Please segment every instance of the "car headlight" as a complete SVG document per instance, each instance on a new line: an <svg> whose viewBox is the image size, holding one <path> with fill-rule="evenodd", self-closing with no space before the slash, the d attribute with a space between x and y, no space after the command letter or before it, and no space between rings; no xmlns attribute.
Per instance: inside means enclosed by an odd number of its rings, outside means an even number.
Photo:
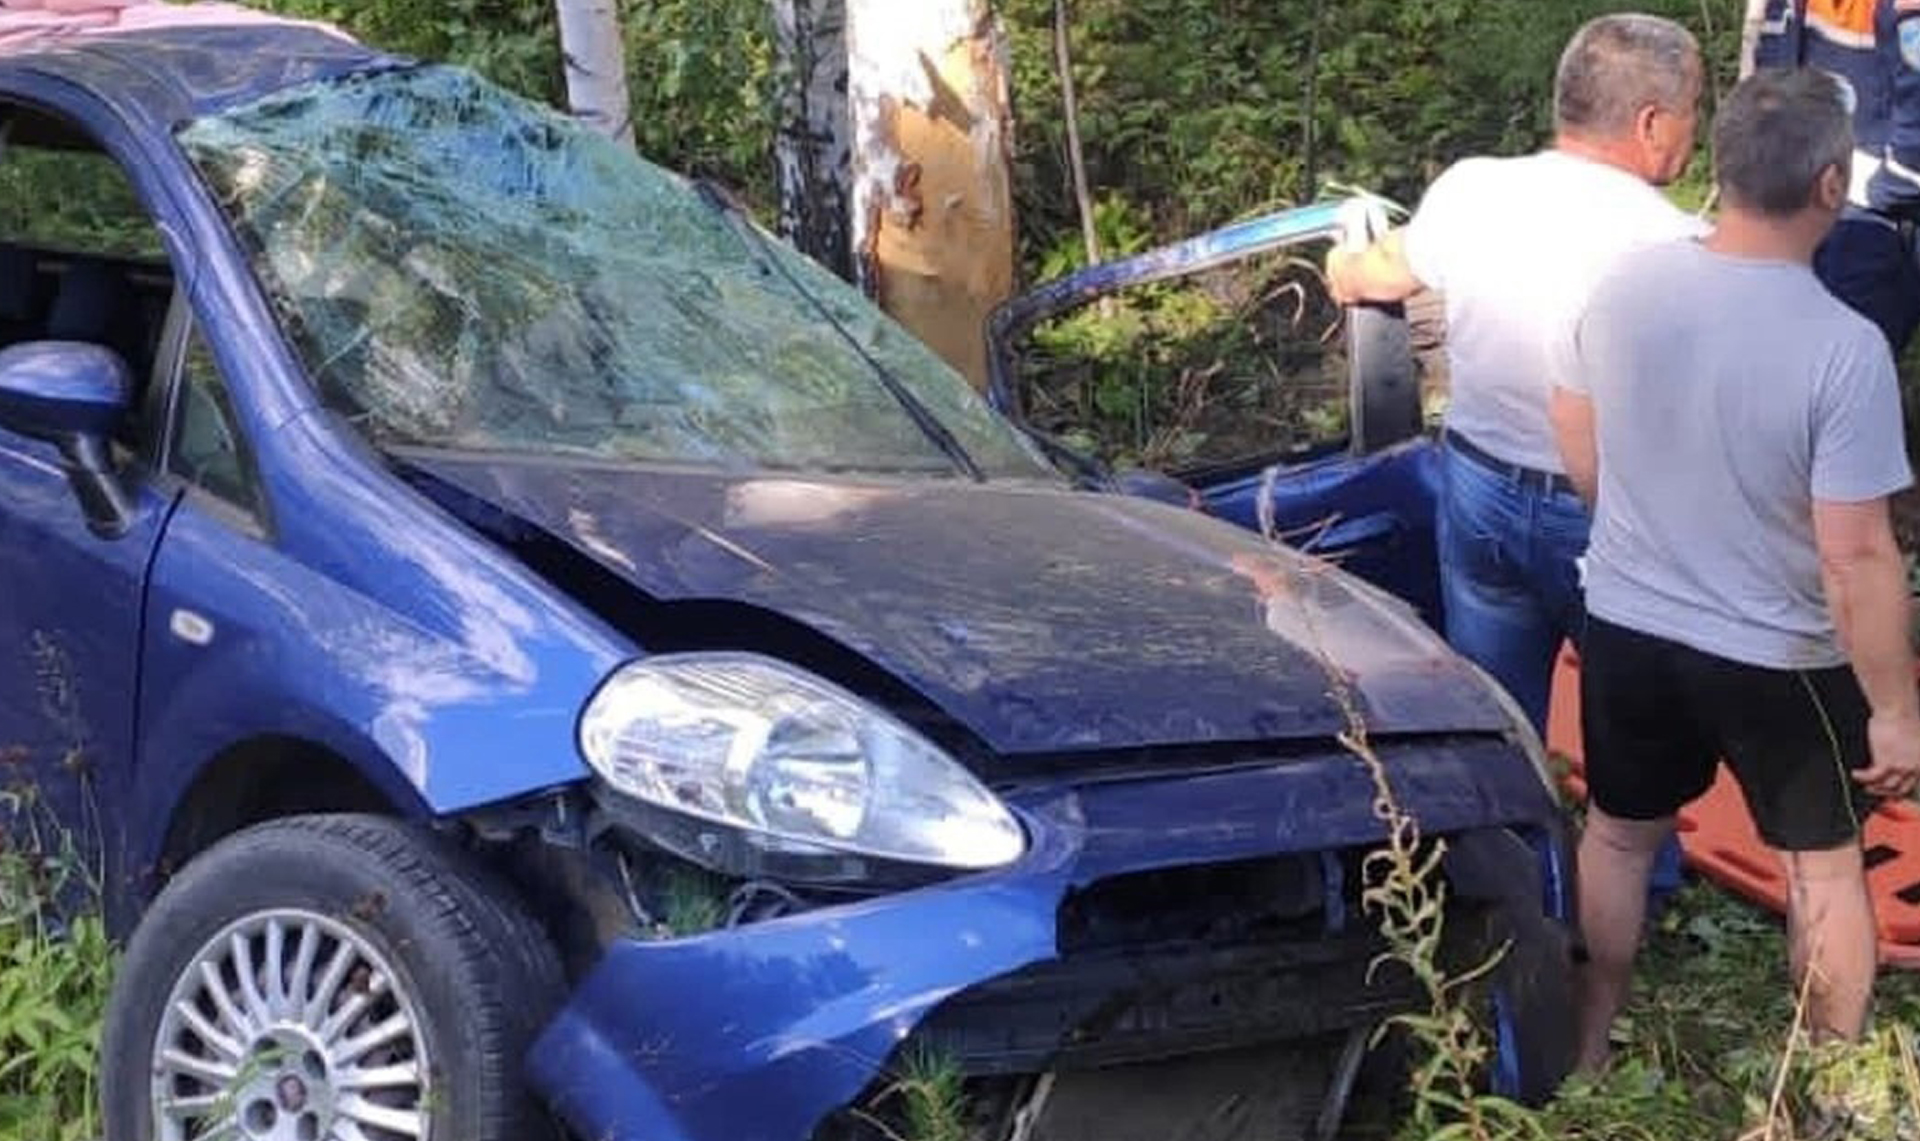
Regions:
<svg viewBox="0 0 1920 1141"><path fill-rule="evenodd" d="M965 769L909 727L844 690L776 660L746 653L694 653L659 656L629 664L613 674L588 703L579 726L584 758L613 788L653 806L733 827L755 837L902 862L967 870L997 867L1017 860L1027 847L1024 832L1005 805Z"/></svg>
<svg viewBox="0 0 1920 1141"><path fill-rule="evenodd" d="M1526 712L1499 681L1482 667L1468 659L1460 658L1485 685L1510 724L1510 736L1526 753L1542 784L1556 801L1560 798L1560 790L1554 778L1546 748Z"/></svg>

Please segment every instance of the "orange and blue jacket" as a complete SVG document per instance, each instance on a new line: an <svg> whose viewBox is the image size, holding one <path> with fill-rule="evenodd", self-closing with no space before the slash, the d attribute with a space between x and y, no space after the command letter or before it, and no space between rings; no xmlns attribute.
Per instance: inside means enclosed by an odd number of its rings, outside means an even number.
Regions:
<svg viewBox="0 0 1920 1141"><path fill-rule="evenodd" d="M1900 14L1893 0L1768 0L1765 25L1758 49L1758 66L1812 66L1840 79L1852 106L1857 149L1853 199L1859 204L1896 214L1920 214L1920 12Z"/></svg>

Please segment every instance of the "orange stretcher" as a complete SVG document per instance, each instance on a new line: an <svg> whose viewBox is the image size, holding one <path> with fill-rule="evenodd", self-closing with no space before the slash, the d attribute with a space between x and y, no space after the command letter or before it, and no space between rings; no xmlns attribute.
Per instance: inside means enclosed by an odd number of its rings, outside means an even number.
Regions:
<svg viewBox="0 0 1920 1141"><path fill-rule="evenodd" d="M1711 790L1679 814L1680 839L1688 866L1733 892L1784 915L1787 901L1787 885L1779 859L1758 837L1739 789L1723 765ZM1908 800L1885 804L1868 819L1865 831L1865 860L1879 928L1883 964L1920 970L1920 807ZM1570 760L1573 769L1566 782L1574 795L1584 799L1577 655L1568 647L1557 664L1548 732L1548 748Z"/></svg>

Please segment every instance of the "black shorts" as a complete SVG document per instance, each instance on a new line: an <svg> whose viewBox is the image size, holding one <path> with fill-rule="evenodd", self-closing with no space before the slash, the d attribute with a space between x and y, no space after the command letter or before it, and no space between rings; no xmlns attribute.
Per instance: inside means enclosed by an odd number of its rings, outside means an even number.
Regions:
<svg viewBox="0 0 1920 1141"><path fill-rule="evenodd" d="M1590 617L1581 651L1581 712L1586 778L1594 804L1617 819L1652 820L1670 816L1711 787L1720 760L1725 759L1737 780L1762 839L1780 851L1808 851L1838 848L1857 838L1874 801L1849 774L1868 765L1868 706L1852 671L1846 667L1803 671L1768 669L1731 661Z"/></svg>

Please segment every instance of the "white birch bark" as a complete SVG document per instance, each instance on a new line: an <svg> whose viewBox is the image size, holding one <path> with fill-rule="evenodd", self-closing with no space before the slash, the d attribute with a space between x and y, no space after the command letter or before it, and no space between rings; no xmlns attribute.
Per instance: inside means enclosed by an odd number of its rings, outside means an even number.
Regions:
<svg viewBox="0 0 1920 1141"><path fill-rule="evenodd" d="M848 66L845 0L772 0L775 36L785 81L781 122L775 145L780 197L781 233L798 248L846 279L853 276L850 228L852 122L848 105Z"/></svg>
<svg viewBox="0 0 1920 1141"><path fill-rule="evenodd" d="M1766 0L1746 0L1740 45L1741 56L1738 65L1738 74L1743 80L1755 70L1758 44L1765 22Z"/></svg>
<svg viewBox="0 0 1920 1141"><path fill-rule="evenodd" d="M587 126L630 147L634 145L631 104L626 76L624 49L616 0L556 0L570 111Z"/></svg>

